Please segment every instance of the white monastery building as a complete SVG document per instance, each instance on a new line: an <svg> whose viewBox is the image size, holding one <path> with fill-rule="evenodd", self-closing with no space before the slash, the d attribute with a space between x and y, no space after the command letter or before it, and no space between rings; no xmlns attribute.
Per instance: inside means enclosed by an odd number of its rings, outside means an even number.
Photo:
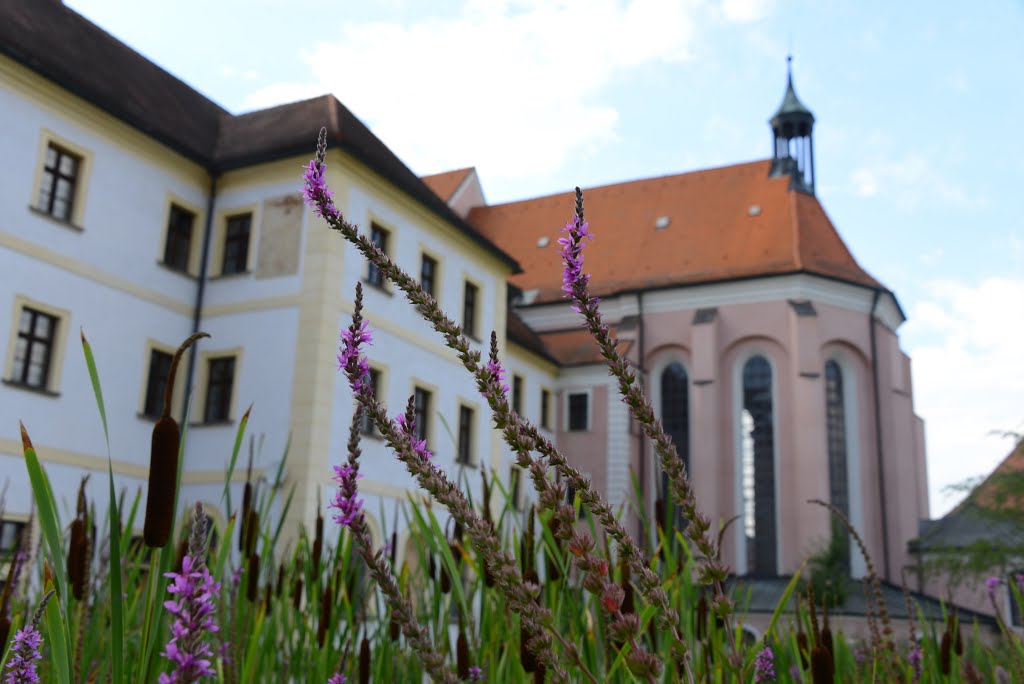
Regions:
<svg viewBox="0 0 1024 684"><path fill-rule="evenodd" d="M366 313L376 337L368 352L378 393L395 415L413 395L424 435L440 466L478 491L483 467L527 504L527 487L513 486L514 466L470 377L442 341L397 293L301 201L301 167L312 157L321 125L329 131L328 176L338 207L431 292L485 352L489 333L496 330L516 410L544 429L615 506L630 506L634 472L652 513L664 487L651 450L634 427L592 342L563 298L556 238L574 209L571 193L487 206L475 169L419 178L333 95L238 115L231 114L57 1L0 2L0 411L0 477L7 482L3 542L29 517L31 503L17 423L26 424L66 514L84 472L98 511L106 507L107 450L79 340L80 329L93 347L103 387L115 483L132 495L147 483L150 440L174 348L197 329L209 333L182 365L174 412L180 421L191 394L180 505L202 500L223 525L222 487L239 420L250 404L256 476L271 479L287 449L286 486L296 488L287 523L311 525L333 490L330 465L344 459L352 408L351 392L335 365L339 330L350 322L355 283L364 284ZM814 193L813 115L797 98L791 78L772 122L770 159L584 190L587 217L598 238L587 250L586 264L605 314L690 470L701 507L715 520L742 516L726 536L725 559L740 576L771 578L791 574L831 534L830 514L807 499L827 499L850 515L884 577L897 583L928 505L922 421L914 413L910 364L897 339L904 315L894 294L856 263ZM378 437L365 435L360 485L377 540L415 485ZM238 502L248 454L247 442L231 488ZM863 558L851 551L850 571L863 574Z"/></svg>

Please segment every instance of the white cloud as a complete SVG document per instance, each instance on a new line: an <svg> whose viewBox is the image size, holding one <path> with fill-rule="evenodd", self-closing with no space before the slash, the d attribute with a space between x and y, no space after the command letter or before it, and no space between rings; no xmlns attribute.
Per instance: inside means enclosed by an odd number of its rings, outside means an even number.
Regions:
<svg viewBox="0 0 1024 684"><path fill-rule="evenodd" d="M971 206L979 203L968 196L965 190L942 177L927 158L921 155L913 155L900 160L879 160L868 166L863 166L852 170L849 177L852 191L856 196L865 197L886 196L892 198L900 208L909 210L915 208L923 202L937 199L949 204L960 206Z"/></svg>
<svg viewBox="0 0 1024 684"><path fill-rule="evenodd" d="M721 4L721 10L724 18L729 21L740 23L752 22L763 18L771 12L774 4L773 0L723 0Z"/></svg>
<svg viewBox="0 0 1024 684"><path fill-rule="evenodd" d="M958 500L941 492L944 487L973 476L986 474L1006 456L1012 446L1011 441L992 435L991 431L1020 430L1024 421L1024 356L1020 342L1024 339L1024 279L989 278L976 285L953 281L934 281L925 285L926 299L914 307L902 335L913 362L915 408L918 414L925 419L932 514L941 515Z"/></svg>
<svg viewBox="0 0 1024 684"><path fill-rule="evenodd" d="M343 24L335 39L318 43L304 57L310 69L309 77L298 82L273 84L252 94L245 102L247 108L262 107L332 91L416 171L429 172L476 164L487 177L535 175L555 170L571 155L585 155L596 145L615 139L618 111L600 99L601 92L617 75L646 63L687 61L697 34L695 24L705 9L688 0L562 0L558 2L469 0L458 17L425 20L408 25L386 22Z"/></svg>

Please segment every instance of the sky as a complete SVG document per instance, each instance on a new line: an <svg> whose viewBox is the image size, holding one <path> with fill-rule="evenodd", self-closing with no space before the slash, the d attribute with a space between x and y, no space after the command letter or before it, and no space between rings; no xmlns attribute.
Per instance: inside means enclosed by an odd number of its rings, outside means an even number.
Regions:
<svg viewBox="0 0 1024 684"><path fill-rule="evenodd" d="M784 94L787 54L792 54L795 89L814 114L817 195L859 263L895 293L908 319L899 330L903 349L912 357L916 412L925 420L932 516L942 515L962 497L946 487L988 473L1012 449L1013 441L995 432L1024 431L1024 43L1024 3L1000 0L975 3L818 0L463 0L293 3L267 0L179 0L175 3L113 0L64 0L70 6L222 106L238 113L332 92L419 175L475 165L490 204L622 181L768 158L772 143L767 122Z"/></svg>

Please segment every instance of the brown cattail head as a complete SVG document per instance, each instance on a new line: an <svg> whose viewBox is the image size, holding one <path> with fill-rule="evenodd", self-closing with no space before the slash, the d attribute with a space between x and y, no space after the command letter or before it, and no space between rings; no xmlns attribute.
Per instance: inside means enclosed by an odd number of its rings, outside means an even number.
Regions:
<svg viewBox="0 0 1024 684"><path fill-rule="evenodd" d="M396 642L399 640L401 632L401 626L393 613L391 614L389 625L389 636L392 642Z"/></svg>
<svg viewBox="0 0 1024 684"><path fill-rule="evenodd" d="M150 548L163 548L170 538L174 518L173 511L178 471L180 433L176 423L171 417L161 417L154 426L151 444L151 457L144 529L144 541Z"/></svg>
<svg viewBox="0 0 1024 684"><path fill-rule="evenodd" d="M255 603L258 599L258 593L260 562L260 556L254 553L249 556L247 584L247 600L251 603Z"/></svg>
<svg viewBox="0 0 1024 684"><path fill-rule="evenodd" d="M442 594L450 594L452 587L452 580L445 564L441 562L440 575L440 586Z"/></svg>
<svg viewBox="0 0 1024 684"><path fill-rule="evenodd" d="M324 645L331 618L331 610L333 602L333 594L330 586L326 586L322 592L321 596L319 622L317 637L318 645L322 648Z"/></svg>
<svg viewBox="0 0 1024 684"><path fill-rule="evenodd" d="M949 675L951 671L952 654L951 653L952 650L951 637L948 631L943 634L940 647L939 661L940 671L945 675Z"/></svg>
<svg viewBox="0 0 1024 684"><path fill-rule="evenodd" d="M437 581L437 571L436 562L433 554L429 552L428 559L428 571L429 577L431 581Z"/></svg>
<svg viewBox="0 0 1024 684"><path fill-rule="evenodd" d="M238 545L240 553L247 553L246 544L248 537L248 517L249 513L252 508L251 504L252 500L253 488L252 483L247 481L244 486L241 513L241 522L239 530Z"/></svg>
<svg viewBox="0 0 1024 684"><path fill-rule="evenodd" d="M820 643L829 653L834 667L835 661L835 657L832 632L829 625L828 616L827 605L823 603L823 622L820 637Z"/></svg>
<svg viewBox="0 0 1024 684"><path fill-rule="evenodd" d="M303 592L303 581L301 577L296 579L292 596L293 607L295 611L300 611Z"/></svg>
<svg viewBox="0 0 1024 684"><path fill-rule="evenodd" d="M5 649L12 625L11 620L5 616L0 619L0 650Z"/></svg>
<svg viewBox="0 0 1024 684"><path fill-rule="evenodd" d="M271 611L271 607L272 599L274 592L274 587L272 583L268 582L265 589L264 600L264 610L266 615L269 615Z"/></svg>
<svg viewBox="0 0 1024 684"><path fill-rule="evenodd" d="M460 680L464 681L469 678L469 673L470 663L468 642L460 619L460 626L457 639L456 648L456 657L457 675Z"/></svg>
<svg viewBox="0 0 1024 684"><path fill-rule="evenodd" d="M177 367L183 354L196 340L210 335L198 331L184 341L172 359L166 383L163 409L160 417L154 426L151 443L151 455L146 510L144 525L144 541L150 548L162 548L168 543L173 525L175 499L177 482L180 433L177 423L170 416Z"/></svg>
<svg viewBox="0 0 1024 684"><path fill-rule="evenodd" d="M964 652L964 647L962 635L962 631L961 627L958 622L955 629L954 651L957 656L962 656Z"/></svg>
<svg viewBox="0 0 1024 684"><path fill-rule="evenodd" d="M358 678L359 684L370 684L371 657L370 644L365 635L361 641L358 664Z"/></svg>
<svg viewBox="0 0 1024 684"><path fill-rule="evenodd" d="M811 652L811 666L812 680L813 684L834 684L834 666L832 658L827 649L822 646L818 645Z"/></svg>
<svg viewBox="0 0 1024 684"><path fill-rule="evenodd" d="M312 573L313 577L318 577L320 573L320 565L322 553L322 539L316 538L313 543L311 553L311 559Z"/></svg>
<svg viewBox="0 0 1024 684"><path fill-rule="evenodd" d="M495 583L495 577L486 558L481 557L481 565L484 583L485 587L492 588Z"/></svg>
<svg viewBox="0 0 1024 684"><path fill-rule="evenodd" d="M621 572L621 580L620 585L624 593L620 609L623 614L627 614L635 612L634 595L634 589L630 579L630 568L624 557L620 558Z"/></svg>
<svg viewBox="0 0 1024 684"><path fill-rule="evenodd" d="M87 574L87 560L88 542L85 523L83 519L77 518L71 522L70 531L70 542L67 560L67 574L74 598L79 601L84 600L86 594Z"/></svg>
<svg viewBox="0 0 1024 684"><path fill-rule="evenodd" d="M697 603L695 624L696 638L699 640L704 639L707 633L708 603L703 591L700 595Z"/></svg>
<svg viewBox="0 0 1024 684"><path fill-rule="evenodd" d="M245 545L244 552L247 556L255 553L259 532L259 515L258 511L254 509L250 509L246 517L246 526Z"/></svg>
<svg viewBox="0 0 1024 684"><path fill-rule="evenodd" d="M395 567L397 559L397 531L393 531L391 535L389 554L389 559L391 568Z"/></svg>

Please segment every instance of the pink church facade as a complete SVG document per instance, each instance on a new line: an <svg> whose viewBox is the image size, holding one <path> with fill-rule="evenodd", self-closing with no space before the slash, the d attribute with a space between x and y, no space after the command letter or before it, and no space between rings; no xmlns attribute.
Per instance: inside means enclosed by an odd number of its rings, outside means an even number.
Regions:
<svg viewBox="0 0 1024 684"><path fill-rule="evenodd" d="M771 121L774 143L772 160L599 187L584 191L585 214L596 237L584 252L594 294L601 295L603 316L641 377L654 408L686 462L701 507L715 522L736 519L724 538L723 556L738 576L771 577L793 574L809 555L826 547L832 533L832 514L808 500L830 501L844 512L858 530L879 575L896 584L911 563L906 547L929 512L923 421L914 413L910 360L900 348L898 331L905 318L895 295L865 271L850 254L814 193L812 113L798 100L790 78L782 105ZM498 205L484 205L475 171L469 169L424 179L479 231L522 264L524 272L512 277L514 311L540 338L546 354L560 365L555 426L558 445L617 507L633 501L632 477L638 478L650 519L665 493L653 451L632 424L593 344L562 297L556 231L572 213L572 193ZM848 567L853 576L864 576L867 562L851 544Z"/></svg>

